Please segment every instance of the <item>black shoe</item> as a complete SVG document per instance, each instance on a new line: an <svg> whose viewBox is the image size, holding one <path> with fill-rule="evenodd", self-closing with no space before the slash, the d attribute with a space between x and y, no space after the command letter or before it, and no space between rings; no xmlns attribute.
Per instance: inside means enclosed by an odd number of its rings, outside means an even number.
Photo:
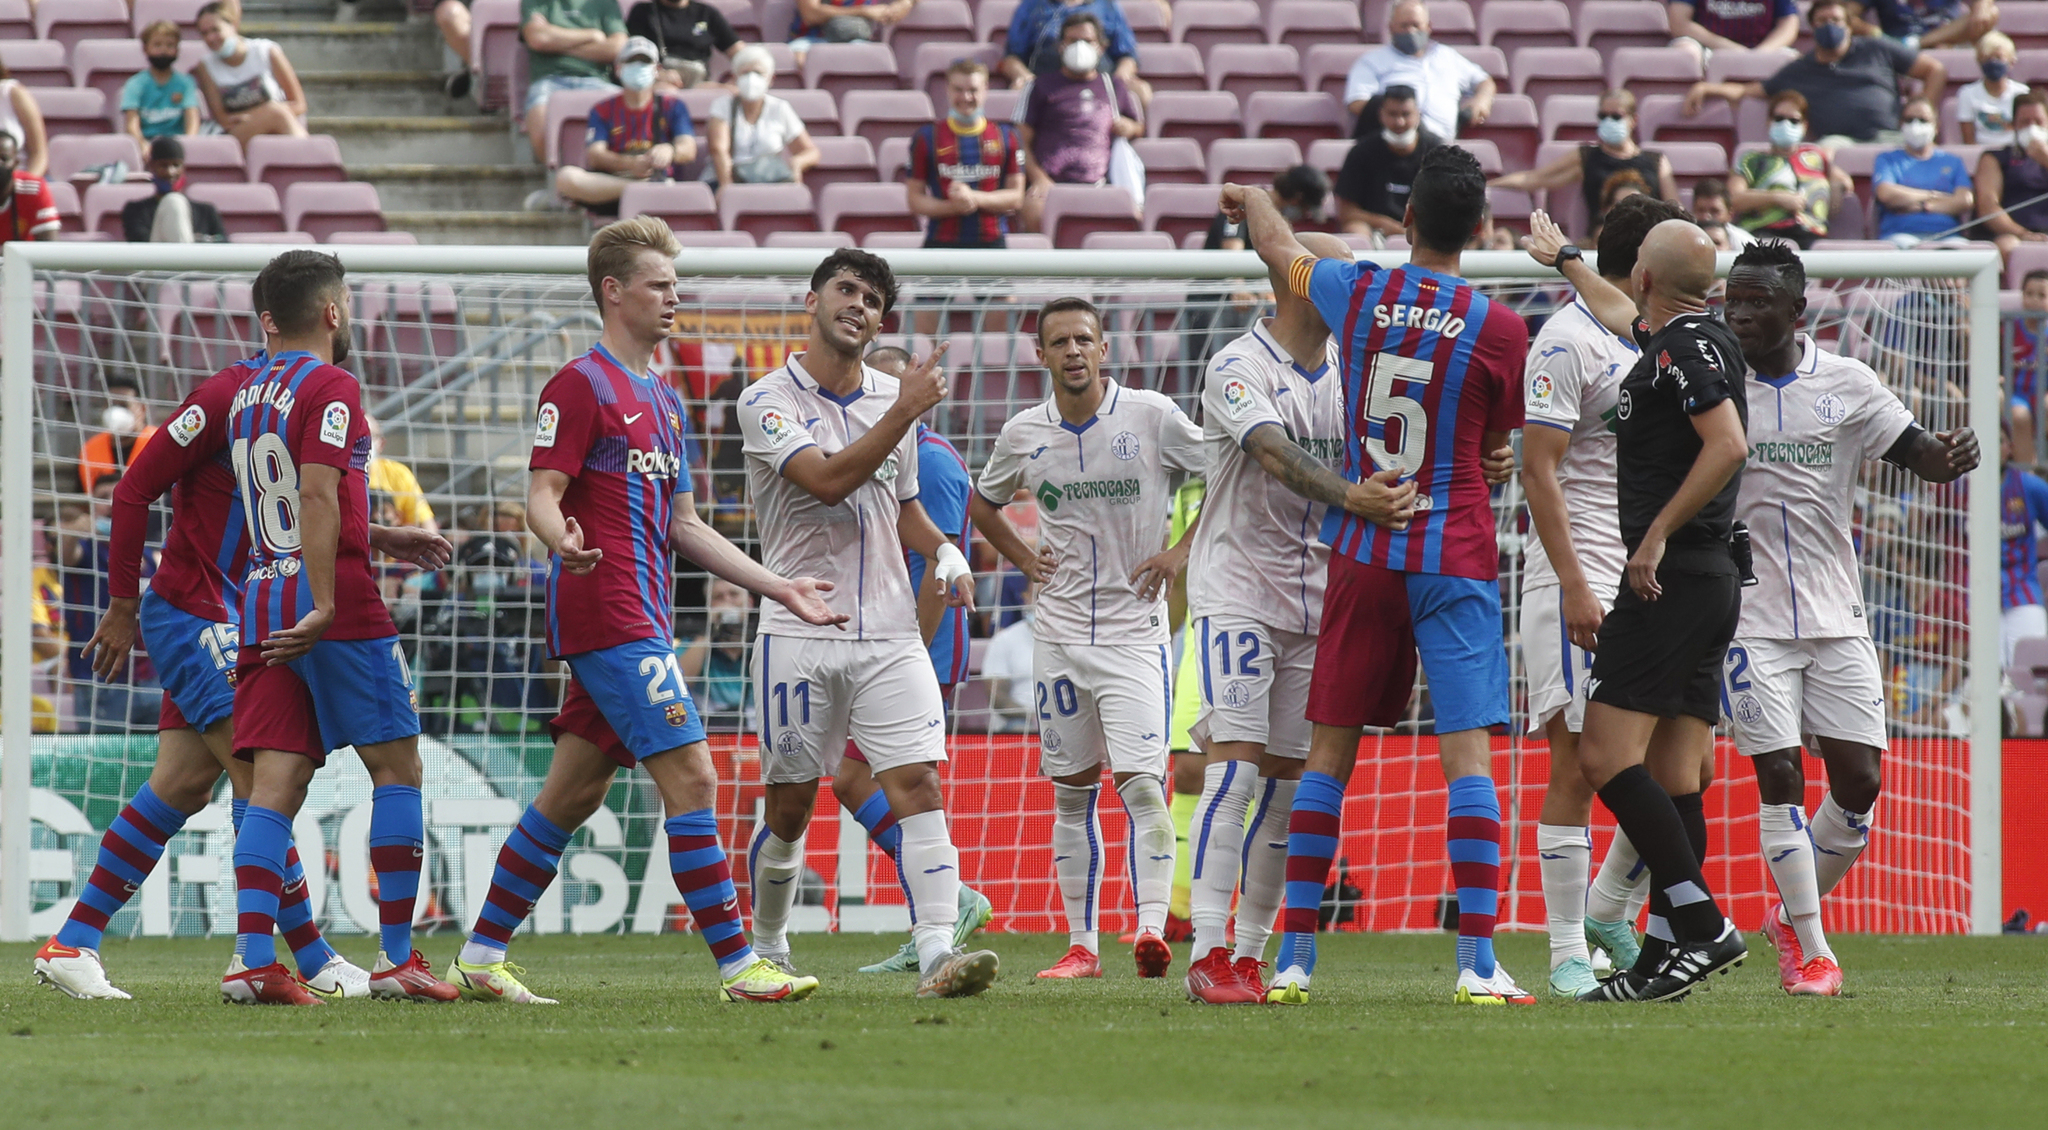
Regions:
<svg viewBox="0 0 2048 1130"><path fill-rule="evenodd" d="M1724 973L1729 969L1740 965L1747 956L1747 948L1741 933L1730 923L1724 923L1724 929L1718 937L1708 942L1682 943L1674 946L1659 974L1651 979L1652 999L1671 999L1699 986L1715 973Z"/></svg>
<svg viewBox="0 0 2048 1130"><path fill-rule="evenodd" d="M1584 1003L1629 1003L1668 998L1653 998L1648 995L1653 979L1632 969L1623 969L1615 972L1598 986L1577 996L1576 1001Z"/></svg>
<svg viewBox="0 0 2048 1130"><path fill-rule="evenodd" d="M460 99L468 95L472 84L472 74L467 68L449 75L444 80L444 91L451 100Z"/></svg>

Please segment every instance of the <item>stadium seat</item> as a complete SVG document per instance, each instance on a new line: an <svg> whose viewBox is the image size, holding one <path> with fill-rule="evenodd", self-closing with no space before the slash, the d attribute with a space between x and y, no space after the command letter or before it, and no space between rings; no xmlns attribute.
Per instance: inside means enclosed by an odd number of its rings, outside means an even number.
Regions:
<svg viewBox="0 0 2048 1130"><path fill-rule="evenodd" d="M1705 79L1696 54L1684 48L1664 46L1651 48L1623 47L1608 53L1608 85L1612 88L1628 89L1636 94L1639 99L1659 94L1685 95L1695 83Z"/></svg>
<svg viewBox="0 0 2048 1130"><path fill-rule="evenodd" d="M1007 238L1007 249L1012 250L1054 250L1051 240L1041 233L1013 232Z"/></svg>
<svg viewBox="0 0 2048 1130"><path fill-rule="evenodd" d="M1007 122L1015 122L1021 110L1023 91L1006 87L998 89L990 89L984 107L984 114L992 120Z"/></svg>
<svg viewBox="0 0 2048 1130"><path fill-rule="evenodd" d="M1349 70L1365 49L1358 45L1321 43L1310 46L1302 55L1302 89L1309 92L1321 91L1342 102Z"/></svg>
<svg viewBox="0 0 2048 1130"><path fill-rule="evenodd" d="M1432 41L1454 45L1479 43L1478 28L1471 6L1463 0L1428 0Z"/></svg>
<svg viewBox="0 0 2048 1130"><path fill-rule="evenodd" d="M716 199L710 187L702 182L677 182L673 183L634 183L626 186L619 202L619 213L622 219L647 214L658 216L679 233L719 229L720 221Z"/></svg>
<svg viewBox="0 0 2048 1130"><path fill-rule="evenodd" d="M224 134L211 135L202 134L181 137L186 157L185 173L188 183L245 183L249 180L242 146L233 136Z"/></svg>
<svg viewBox="0 0 2048 1130"><path fill-rule="evenodd" d="M1579 8L1577 19L1577 38L1580 46L1593 48L1604 56L1622 47L1661 47L1670 44L1669 16L1663 5L1646 3L1641 0L1586 0Z"/></svg>
<svg viewBox="0 0 2048 1130"><path fill-rule="evenodd" d="M1269 184L1275 173L1301 163L1301 149L1292 139L1257 139L1234 138L1217 140L1207 150L1209 183Z"/></svg>
<svg viewBox="0 0 2048 1130"><path fill-rule="evenodd" d="M98 89L107 97L111 121L116 129L120 128L119 94L126 81L147 66L142 45L135 38L82 40L70 50L71 85ZM179 70L195 63L205 52L203 42L188 39L181 44ZM202 97L199 107L204 117L206 110Z"/></svg>
<svg viewBox="0 0 2048 1130"><path fill-rule="evenodd" d="M869 250L884 250L917 249L923 246L925 237L922 232L914 232L879 230L869 233L860 243L861 248Z"/></svg>
<svg viewBox="0 0 2048 1130"><path fill-rule="evenodd" d="M1148 134L1155 137L1189 137L1206 146L1218 139L1242 137L1242 121L1240 105L1235 95L1225 92L1162 92L1155 94L1148 113Z"/></svg>
<svg viewBox="0 0 2048 1130"><path fill-rule="evenodd" d="M47 135L53 137L61 135L98 135L108 131L107 98L98 89L61 87L30 89L42 114Z"/></svg>
<svg viewBox="0 0 2048 1130"><path fill-rule="evenodd" d="M0 0L0 41L29 41L35 37L33 16L27 0Z"/></svg>
<svg viewBox="0 0 2048 1130"><path fill-rule="evenodd" d="M1209 89L1207 66L1199 49L1190 44L1163 43L1145 46L1141 55L1140 74L1156 91L1204 91Z"/></svg>
<svg viewBox="0 0 2048 1130"><path fill-rule="evenodd" d="M764 43L770 42L786 44L789 38L792 22L795 15L794 0L763 0L759 6L761 30Z"/></svg>
<svg viewBox="0 0 2048 1130"><path fill-rule="evenodd" d="M1708 141L1732 150L1736 142L1735 122L1726 101L1713 98L1704 103L1698 115L1687 118L1683 113L1683 97L1659 94L1640 101L1638 108L1638 139L1645 145L1678 141Z"/></svg>
<svg viewBox="0 0 2048 1130"><path fill-rule="evenodd" d="M1177 42L1157 8L1152 3L1139 3L1119 4L1138 44L1141 58L1148 44L1161 44L1169 42ZM1174 23L1178 23L1178 9Z"/></svg>
<svg viewBox="0 0 2048 1130"><path fill-rule="evenodd" d="M1484 175L1490 178L1502 175L1505 171L1501 155L1497 147L1492 141L1483 139L1460 139L1457 144L1471 153L1478 162Z"/></svg>
<svg viewBox="0 0 2048 1130"><path fill-rule="evenodd" d="M520 0L472 0L470 10L471 18L470 53L483 79L476 94L480 109L489 111L522 106L526 69L526 53L520 37Z"/></svg>
<svg viewBox="0 0 2048 1130"><path fill-rule="evenodd" d="M827 185L847 183L872 184L876 179L876 161L874 148L864 138L825 136L812 139L820 154L820 161L805 173L805 183L816 191L821 191Z"/></svg>
<svg viewBox="0 0 2048 1130"><path fill-rule="evenodd" d="M68 51L81 40L102 38L113 39L133 36L132 17L124 0L53 0L53 2L39 5L36 11L37 38L58 42Z"/></svg>
<svg viewBox="0 0 2048 1130"><path fill-rule="evenodd" d="M1605 87L1601 52L1590 48L1520 48L1513 53L1510 63L1514 91L1527 96L1539 104L1548 96L1559 94L1601 95Z"/></svg>
<svg viewBox="0 0 2048 1130"><path fill-rule="evenodd" d="M1480 8L1478 15L1478 43L1505 49L1509 47L1564 47L1577 46L1570 9L1560 0L1492 0ZM1499 42L1502 37L1509 39L1506 43Z"/></svg>
<svg viewBox="0 0 2048 1130"><path fill-rule="evenodd" d="M1206 181L1206 157L1200 145L1189 138L1141 138L1133 139L1132 144L1145 168L1149 196L1152 187L1167 184L1200 184Z"/></svg>
<svg viewBox="0 0 2048 1130"><path fill-rule="evenodd" d="M1001 82L994 73L1001 56L1001 46L989 44L944 42L927 42L918 46L907 75L911 90L923 90L936 108L948 105L946 71L955 61L967 59L980 61L990 68L992 82Z"/></svg>
<svg viewBox="0 0 2048 1130"><path fill-rule="evenodd" d="M1242 105L1254 91L1288 89L1294 85L1300 73L1300 59L1295 49L1284 45L1220 43L1208 52L1207 60L1211 89L1228 91L1237 96Z"/></svg>
<svg viewBox="0 0 2048 1130"><path fill-rule="evenodd" d="M1488 139L1495 142L1506 166L1511 169L1531 168L1540 138L1539 133L1540 121L1536 104L1524 95L1504 93L1496 96L1491 117L1482 125L1464 127L1460 139Z"/></svg>
<svg viewBox="0 0 2048 1130"><path fill-rule="evenodd" d="M2019 243L2007 257L2005 287L2012 289L2020 289L2025 275L2031 271L2039 269L2048 269L2048 244L2034 243Z"/></svg>
<svg viewBox="0 0 2048 1130"><path fill-rule="evenodd" d="M315 134L300 138L277 135L263 135L252 138L246 152L248 179L252 182L268 183L281 192L293 184L310 181L335 182L348 180L338 143L331 135Z"/></svg>
<svg viewBox="0 0 2048 1130"><path fill-rule="evenodd" d="M566 164L582 168L586 163L589 114L594 107L612 96L612 92L597 90L570 90L558 92L548 98L545 109L545 129L547 165L552 169Z"/></svg>
<svg viewBox="0 0 2048 1130"><path fill-rule="evenodd" d="M919 77L913 69L919 50L926 45L944 44L957 52L974 41L974 16L966 0L920 0L907 17L887 28L886 41L898 62L898 73L907 82Z"/></svg>
<svg viewBox="0 0 2048 1130"><path fill-rule="evenodd" d="M840 100L841 134L862 137L873 145L890 136L908 136L919 127L933 122L936 116L933 102L921 91L858 89L847 92Z"/></svg>
<svg viewBox="0 0 2048 1130"><path fill-rule="evenodd" d="M2048 3L2029 3L2011 2L1999 6L1998 29L2013 40L2022 59L2048 50Z"/></svg>
<svg viewBox="0 0 2048 1130"><path fill-rule="evenodd" d="M1139 213L1131 195L1122 187L1055 184L1048 191L1041 226L1057 248L1077 248L1082 238L1094 231L1140 231Z"/></svg>
<svg viewBox="0 0 2048 1130"><path fill-rule="evenodd" d="M310 233L302 231L287 231L231 233L227 241L232 244L269 244L298 245L315 244L321 242Z"/></svg>
<svg viewBox="0 0 2048 1130"><path fill-rule="evenodd" d="M763 38L759 11L753 0L711 0L712 4L720 9L740 40L750 43L758 42ZM429 11L434 5L434 0L414 0L415 4L426 3ZM622 12L630 11L630 7L622 8Z"/></svg>
<svg viewBox="0 0 2048 1130"><path fill-rule="evenodd" d="M1268 15L1265 28L1268 42L1290 46L1305 54L1312 46L1324 43L1342 45L1356 51L1363 49L1364 37L1359 7L1348 0L1277 0Z"/></svg>
<svg viewBox="0 0 2048 1130"><path fill-rule="evenodd" d="M1207 233L1204 229L1188 231L1180 240L1179 247L1183 250L1206 250L1207 238Z"/></svg>
<svg viewBox="0 0 2048 1130"><path fill-rule="evenodd" d="M125 166L131 175L139 175L143 168L143 157L131 137L125 134L103 134L91 136L64 136L51 138L49 144L49 161L46 180L53 184L67 182L82 170L108 164L119 163Z"/></svg>
<svg viewBox="0 0 2048 1130"><path fill-rule="evenodd" d="M1706 67L1706 80L1714 82L1745 81L1764 81L1782 69L1785 64L1797 58L1799 54L1790 48L1769 51L1731 52L1716 52Z"/></svg>
<svg viewBox="0 0 2048 1130"><path fill-rule="evenodd" d="M1496 83L1497 87L1509 82L1510 74L1507 57L1502 48L1488 45L1455 45L1454 49L1468 60L1486 72Z"/></svg>
<svg viewBox="0 0 2048 1130"><path fill-rule="evenodd" d="M769 233L759 246L771 248L806 248L822 250L833 250L858 246L854 237L848 233L840 231L778 231Z"/></svg>
<svg viewBox="0 0 2048 1130"><path fill-rule="evenodd" d="M1245 104L1245 133L1251 138L1288 138L1305 148L1319 140L1344 137L1347 132L1348 116L1344 108L1333 99L1319 92L1307 93L1272 90L1261 90L1251 94Z"/></svg>
<svg viewBox="0 0 2048 1130"><path fill-rule="evenodd" d="M383 230L384 222L380 199L374 186L365 182L347 181L338 183L318 182L302 182L288 187L283 198L286 229L311 232L324 243L334 232L342 230Z"/></svg>
<svg viewBox="0 0 2048 1130"><path fill-rule="evenodd" d="M410 382L455 354L460 349L459 309L453 287L444 282L395 281L376 280L361 289L358 302L371 351L390 354L386 379L398 382Z"/></svg>
<svg viewBox="0 0 2048 1130"><path fill-rule="evenodd" d="M1179 0L1173 6L1171 41L1194 45L1208 58L1219 43L1260 44L1265 42L1264 21L1258 4L1250 0ZM1125 6L1126 14L1147 5L1139 3Z"/></svg>
<svg viewBox="0 0 2048 1130"><path fill-rule="evenodd" d="M1709 177L1726 178L1730 165L1728 151L1716 143L1703 141L1672 141L1655 146L1671 164L1675 181L1682 192L1688 192L1699 180ZM1867 189L1863 198L1869 199Z"/></svg>
<svg viewBox="0 0 2048 1130"><path fill-rule="evenodd" d="M819 43L811 48L803 62L803 88L827 91L843 104L845 94L857 90L892 90L896 88L898 67L893 53L884 45L877 43Z"/></svg>
<svg viewBox="0 0 2048 1130"><path fill-rule="evenodd" d="M1306 147L1304 162L1323 171L1331 181L1333 186L1354 142L1347 138L1327 138L1312 143ZM1148 189L1148 211L1151 204L1150 193Z"/></svg>
<svg viewBox="0 0 2048 1130"><path fill-rule="evenodd" d="M142 29L159 20L169 20L178 25L182 35L196 36L196 22L199 10L208 0L134 0L131 27L134 34L139 37Z"/></svg>
<svg viewBox="0 0 2048 1130"><path fill-rule="evenodd" d="M875 149L877 156L872 179L886 182L904 179L908 174L910 139L906 137L885 138Z"/></svg>
<svg viewBox="0 0 2048 1130"><path fill-rule="evenodd" d="M116 241L125 239L121 219L122 208L131 201L153 195L154 187L145 181L114 184L101 183L88 185L84 190L81 211L82 229L87 232L103 232Z"/></svg>
<svg viewBox="0 0 2048 1130"><path fill-rule="evenodd" d="M53 174L47 181L65 233L80 233L82 225L82 207L79 189L66 179L59 179L54 175L56 154L53 146L51 170Z"/></svg>
<svg viewBox="0 0 2048 1130"><path fill-rule="evenodd" d="M1020 5L1020 0L979 0L975 8L975 24L974 37L977 41L994 44L1000 49L1007 39L1009 26L1016 10Z"/></svg>
<svg viewBox="0 0 2048 1130"><path fill-rule="evenodd" d="M338 231L331 234L327 242L331 244L348 244L410 246L419 244L417 238L412 232L394 231Z"/></svg>
<svg viewBox="0 0 2048 1130"><path fill-rule="evenodd" d="M831 91L794 88L781 88L773 91L773 95L784 98L805 124L808 131L814 135L837 135L843 133L837 97Z"/></svg>
<svg viewBox="0 0 2048 1130"><path fill-rule="evenodd" d="M750 249L760 245L752 234L742 231L704 230L679 231L675 233L681 246L687 249L726 249L741 248Z"/></svg>
<svg viewBox="0 0 2048 1130"><path fill-rule="evenodd" d="M227 233L287 230L283 215L282 203L276 190L266 182L245 184L209 184L192 186L187 194L193 201L211 204L220 212Z"/></svg>
<svg viewBox="0 0 2048 1130"><path fill-rule="evenodd" d="M1148 186L1143 230L1165 232L1175 243L1180 243L1191 232L1199 236L1204 236L1218 210L1222 184L1168 185Z"/></svg>
<svg viewBox="0 0 2048 1130"><path fill-rule="evenodd" d="M1959 47L1933 48L1921 50L1923 56L1932 58L1942 64L1952 83L1960 84L1976 80L1980 74L1973 47ZM1901 87L1915 87L1919 81L1902 77ZM2001 6L2001 16L2005 9Z"/></svg>
<svg viewBox="0 0 2048 1130"><path fill-rule="evenodd" d="M873 231L884 230L921 231L922 220L908 208L906 186L900 183L835 184L824 187L818 194L816 212L820 230L846 232L857 243Z"/></svg>
<svg viewBox="0 0 2048 1130"><path fill-rule="evenodd" d="M1540 135L1544 142L1560 141L1587 142L1596 140L1599 97L1590 95L1554 95L1542 102Z"/></svg>
<svg viewBox="0 0 2048 1130"><path fill-rule="evenodd" d="M1492 216L1497 222L1514 221L1526 226L1527 220L1534 208L1533 200L1528 193L1500 188L1490 188L1487 193Z"/></svg>
<svg viewBox="0 0 2048 1130"><path fill-rule="evenodd" d="M66 45L46 40L28 39L8 41L0 40L0 62L4 62L11 78L30 88L53 88L70 86L73 80L67 61Z"/></svg>
<svg viewBox="0 0 2048 1130"><path fill-rule="evenodd" d="M731 231L744 231L759 239L770 231L797 228L807 229L815 226L813 193L801 184L734 184L725 186L719 195L718 209L721 228Z"/></svg>

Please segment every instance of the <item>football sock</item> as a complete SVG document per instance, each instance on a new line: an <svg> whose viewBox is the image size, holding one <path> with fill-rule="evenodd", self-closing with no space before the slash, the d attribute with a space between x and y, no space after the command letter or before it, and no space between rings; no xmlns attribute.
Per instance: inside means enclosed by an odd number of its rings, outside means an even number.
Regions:
<svg viewBox="0 0 2048 1130"><path fill-rule="evenodd" d="M902 832L885 794L878 789L854 811L855 819L867 832L871 840L893 860L898 857L902 840Z"/></svg>
<svg viewBox="0 0 2048 1130"><path fill-rule="evenodd" d="M1161 779L1147 775L1137 775L1117 786L1128 820L1127 857L1136 907L1139 933L1164 934L1169 907L1175 859L1173 821Z"/></svg>
<svg viewBox="0 0 2048 1130"><path fill-rule="evenodd" d="M899 865L909 898L913 940L918 950L921 969L931 970L953 950L953 932L958 919L960 878L958 850L951 840L945 811L937 809L904 817L900 822L902 845Z"/></svg>
<svg viewBox="0 0 2048 1130"><path fill-rule="evenodd" d="M1607 853L1589 888L1586 912L1588 917L1605 922L1636 921L1630 906L1640 907L1634 900L1644 886L1649 872L1625 832L1617 828Z"/></svg>
<svg viewBox="0 0 2048 1130"><path fill-rule="evenodd" d="M1500 861L1500 812L1496 788L1491 776L1473 775L1451 780L1448 785L1447 847L1460 907L1457 952L1460 970L1470 969L1483 978L1491 978L1495 972L1493 941L1498 905Z"/></svg>
<svg viewBox="0 0 2048 1130"><path fill-rule="evenodd" d="M561 829L530 805L502 846L496 862L491 886L475 918L474 926L458 958L475 966L504 961L510 938L529 915L535 903L556 877L562 855L572 835Z"/></svg>
<svg viewBox="0 0 2048 1130"><path fill-rule="evenodd" d="M380 949L390 962L404 964L412 954L412 922L424 855L424 825L421 789L403 785L386 785L373 789L369 843L371 863L377 878L380 909Z"/></svg>
<svg viewBox="0 0 2048 1130"><path fill-rule="evenodd" d="M1074 786L1054 783L1055 819L1052 836L1055 870L1072 942L1093 952L1099 952L1097 915L1101 888L1102 837L1098 807L1100 785Z"/></svg>
<svg viewBox="0 0 2048 1130"><path fill-rule="evenodd" d="M1316 933L1327 879L1340 839L1344 786L1335 777L1309 770L1299 781L1289 821L1288 852L1285 868L1285 908L1281 918L1282 941L1275 967L1281 970L1297 967L1312 975L1316 960Z"/></svg>
<svg viewBox="0 0 2048 1130"><path fill-rule="evenodd" d="M1261 961L1281 905L1284 900L1288 843L1287 828L1298 780L1261 777L1257 785L1259 800L1244 834L1241 864L1242 874L1236 924L1235 958L1252 957Z"/></svg>
<svg viewBox="0 0 2048 1130"><path fill-rule="evenodd" d="M1585 827L1538 824L1536 835L1550 949L1550 968L1554 971L1573 957L1590 959L1583 921L1586 914L1588 877L1591 854L1590 830Z"/></svg>
<svg viewBox="0 0 2048 1130"><path fill-rule="evenodd" d="M754 950L759 954L786 957L790 952L786 933L788 921L796 901L805 852L805 836L794 842L782 840L764 824L757 833L750 848L749 867L753 899Z"/></svg>
<svg viewBox="0 0 2048 1130"><path fill-rule="evenodd" d="M1814 814L1809 830L1814 849L1815 872L1818 889L1823 897L1832 892L1868 844L1871 817L1875 812L1853 813L1843 808L1830 793L1824 799Z"/></svg>
<svg viewBox="0 0 2048 1130"><path fill-rule="evenodd" d="M667 817L663 826L668 839L669 865L676 885L723 977L729 977L754 963L755 957L742 927L737 897L726 852L719 842L716 819L711 809L705 808Z"/></svg>
<svg viewBox="0 0 2048 1130"><path fill-rule="evenodd" d="M234 831L239 834L249 803L246 798L232 798L231 803L231 822Z"/></svg>
<svg viewBox="0 0 2048 1130"><path fill-rule="evenodd" d="M1708 834L1703 806L1703 793L1695 792L1671 796L1672 805L1678 813L1697 862L1703 867L1708 855Z"/></svg>
<svg viewBox="0 0 2048 1130"><path fill-rule="evenodd" d="M1822 955L1832 956L1821 927L1819 892L1815 874L1814 854L1801 805L1761 804L1759 808L1759 837L1761 850L1779 893L1784 920L1796 933L1803 953L1808 959Z"/></svg>
<svg viewBox="0 0 2048 1130"><path fill-rule="evenodd" d="M339 955L323 937L314 919L314 910L308 897L305 872L297 849L293 845L287 851L277 922L277 926L294 955L294 961L301 974L309 977L317 973Z"/></svg>
<svg viewBox="0 0 2048 1130"><path fill-rule="evenodd" d="M251 970L277 963L273 934L278 913L286 855L291 846L291 822L280 812L251 804L245 815L243 827L235 839L234 860L237 889L237 930L236 953Z"/></svg>
<svg viewBox="0 0 2048 1130"><path fill-rule="evenodd" d="M1685 824L1673 800L1642 765L1633 765L1616 774L1598 793L1650 867L1653 882L1652 913L1657 913L1659 891L1670 903L1665 916L1676 941L1706 941L1720 936L1724 919L1707 888Z"/></svg>
<svg viewBox="0 0 2048 1130"><path fill-rule="evenodd" d="M1205 766L1204 789L1197 801L1198 818L1190 836L1190 882L1189 917L1194 930L1193 953L1197 959L1224 945L1233 896L1237 886L1246 819L1257 767L1249 762L1230 760Z"/></svg>
<svg viewBox="0 0 2048 1130"><path fill-rule="evenodd" d="M1170 810L1175 836L1175 855L1169 911L1173 916L1191 920L1194 878L1191 855L1197 849L1195 823L1197 811L1206 811L1206 778L1203 794L1174 793L1171 799Z"/></svg>
<svg viewBox="0 0 2048 1130"><path fill-rule="evenodd" d="M116 818L102 838L96 863L70 914L55 936L58 944L78 948L99 948L108 920L126 904L159 862L169 839L183 827L187 817L159 799L145 782Z"/></svg>

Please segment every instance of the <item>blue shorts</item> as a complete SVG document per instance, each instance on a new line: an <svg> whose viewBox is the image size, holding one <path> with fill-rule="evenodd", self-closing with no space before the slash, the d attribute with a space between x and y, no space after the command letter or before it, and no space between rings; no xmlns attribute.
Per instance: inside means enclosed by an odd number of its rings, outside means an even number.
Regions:
<svg viewBox="0 0 2048 1130"><path fill-rule="evenodd" d="M553 92L593 90L617 94L621 88L609 80L590 76L558 75L531 79L526 90L524 108L529 113L537 106L544 105Z"/></svg>
<svg viewBox="0 0 2048 1130"><path fill-rule="evenodd" d="M1403 719L1414 686L1417 657L1428 676L1438 735L1507 724L1510 716L1509 679L1498 582L1434 574L1400 572L1361 563L1343 554L1332 554L1307 715L1311 721L1327 725L1391 727Z"/></svg>
<svg viewBox="0 0 2048 1130"><path fill-rule="evenodd" d="M619 756L619 746L634 762L707 739L699 712L686 686L673 648L660 639L650 638L564 657L575 679L554 726L593 741L622 764L631 764ZM609 748L587 716L592 706L615 737L616 745Z"/></svg>
<svg viewBox="0 0 2048 1130"><path fill-rule="evenodd" d="M201 731L232 715L239 635L237 624L212 621L186 613L153 591L142 595L138 616L142 642L157 670L163 693L159 730L190 728Z"/></svg>
<svg viewBox="0 0 2048 1130"><path fill-rule="evenodd" d="M236 689L235 746L238 757L263 748L304 754L321 765L330 750L395 741L420 735L416 690L399 639L395 636L376 639L318 641L308 654L282 667L265 666L257 656L240 668Z"/></svg>

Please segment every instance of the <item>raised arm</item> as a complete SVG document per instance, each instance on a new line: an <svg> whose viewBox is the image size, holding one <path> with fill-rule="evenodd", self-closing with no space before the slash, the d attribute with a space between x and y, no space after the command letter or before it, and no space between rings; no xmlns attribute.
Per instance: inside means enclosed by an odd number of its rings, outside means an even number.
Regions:
<svg viewBox="0 0 2048 1130"><path fill-rule="evenodd" d="M841 450L829 455L813 443L788 458L781 467L782 475L825 504L836 507L875 474L922 415L943 400L948 389L939 365L949 345L942 342L930 356L902 376L898 398L872 429Z"/></svg>
<svg viewBox="0 0 2048 1130"><path fill-rule="evenodd" d="M1491 181L1488 186L1528 192L1561 187L1578 183L1583 175L1579 151L1575 149L1538 168L1506 174Z"/></svg>
<svg viewBox="0 0 2048 1130"><path fill-rule="evenodd" d="M1619 337L1631 341L1638 312L1632 298L1580 259L1565 263L1562 273L1601 324ZM1546 213L1539 210L1531 215L1531 232L1526 245L1531 257L1545 266L1555 266L1559 253L1568 242L1562 231Z"/></svg>
<svg viewBox="0 0 2048 1130"><path fill-rule="evenodd" d="M1413 481L1401 482L1398 468L1380 471L1358 483L1348 482L1298 445L1278 426L1259 426L1245 436L1244 449L1269 474L1300 497L1343 509L1391 530L1405 530L1413 516L1413 502L1418 488Z"/></svg>
<svg viewBox="0 0 2048 1130"><path fill-rule="evenodd" d="M1227 183L1221 192L1220 205L1226 217L1234 223L1243 223L1249 243L1273 273L1284 276L1293 263L1302 257L1313 255L1296 238L1289 224L1279 212L1268 191Z"/></svg>

